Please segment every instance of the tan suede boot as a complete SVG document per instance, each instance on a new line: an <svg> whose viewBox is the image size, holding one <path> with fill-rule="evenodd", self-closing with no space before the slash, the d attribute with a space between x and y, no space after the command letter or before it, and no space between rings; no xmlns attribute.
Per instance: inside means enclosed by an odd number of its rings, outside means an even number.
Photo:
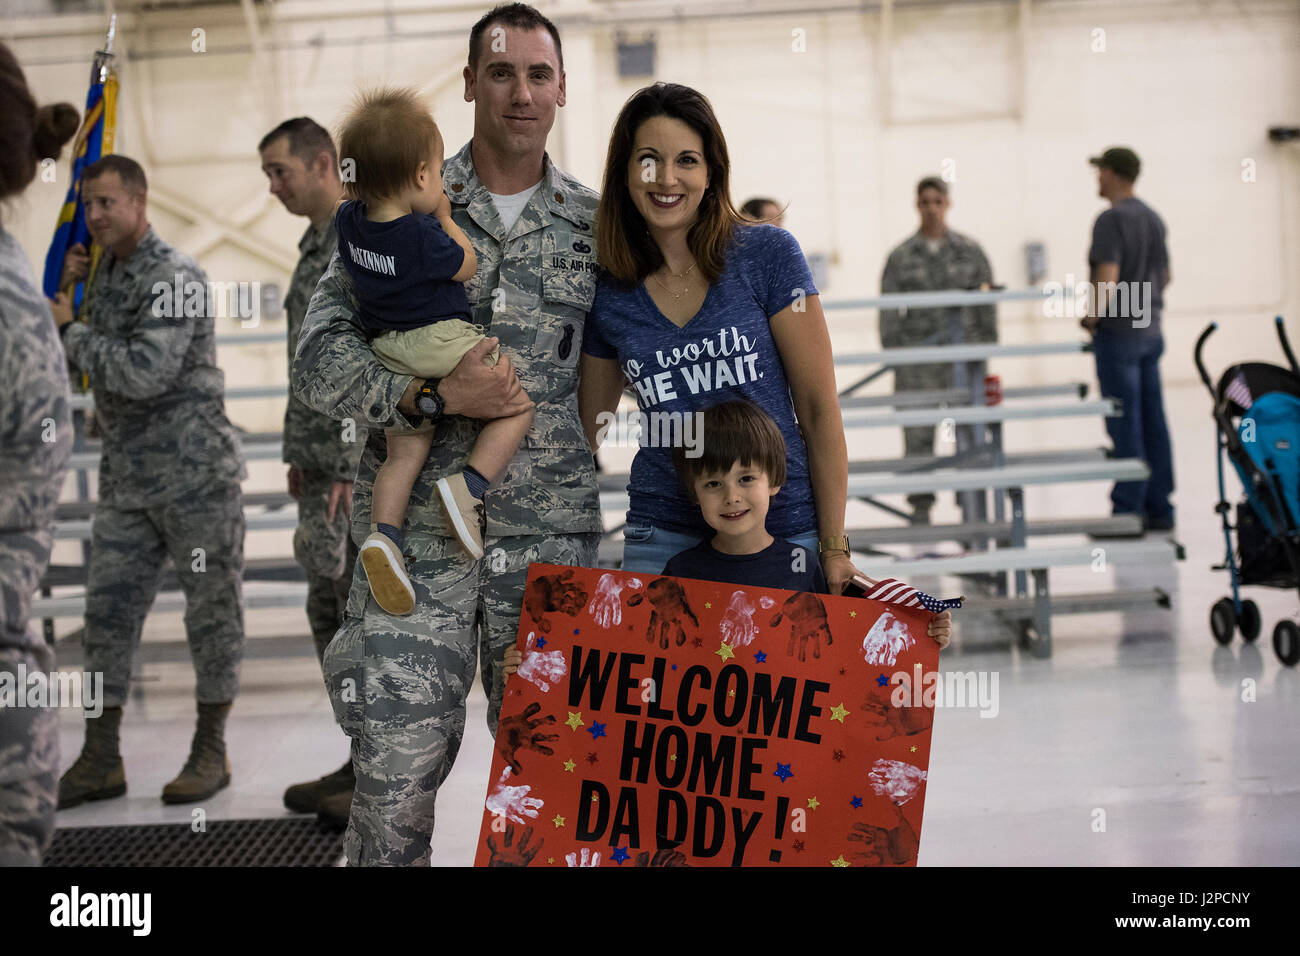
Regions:
<svg viewBox="0 0 1300 956"><path fill-rule="evenodd" d="M165 786L161 796L164 803L187 803L206 799L230 783L230 767L226 752L224 738L224 725L232 702L218 704L198 704L198 721L189 756L180 774Z"/></svg>
<svg viewBox="0 0 1300 956"><path fill-rule="evenodd" d="M104 708L99 717L86 719L86 738L81 754L59 781L58 792L58 810L67 809L88 801L112 798L126 793L124 765L119 752L119 729L123 708Z"/></svg>

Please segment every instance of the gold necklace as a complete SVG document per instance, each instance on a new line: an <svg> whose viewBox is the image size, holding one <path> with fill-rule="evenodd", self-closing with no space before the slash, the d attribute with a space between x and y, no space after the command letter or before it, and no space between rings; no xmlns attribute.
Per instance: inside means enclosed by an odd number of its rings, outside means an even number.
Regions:
<svg viewBox="0 0 1300 956"><path fill-rule="evenodd" d="M651 276L661 287L664 291L673 296L674 300L680 300L683 295L689 290L689 283L685 281L687 276L697 267L697 262L680 275L669 271L669 275L683 280L684 284L682 291L678 293L674 292L665 285L657 276L652 273Z"/></svg>

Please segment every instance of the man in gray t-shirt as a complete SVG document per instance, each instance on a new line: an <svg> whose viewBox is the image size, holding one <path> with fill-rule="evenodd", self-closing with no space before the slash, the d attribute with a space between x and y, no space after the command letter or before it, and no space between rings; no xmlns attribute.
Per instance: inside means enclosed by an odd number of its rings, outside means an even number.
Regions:
<svg viewBox="0 0 1300 956"><path fill-rule="evenodd" d="M1117 483L1111 493L1114 514L1138 514L1150 530L1171 530L1174 525L1172 456L1157 362L1164 349L1160 326L1164 288L1171 279L1164 223L1152 208L1135 196L1133 189L1141 164L1135 152L1123 147L1113 147L1089 161L1098 167L1098 193L1112 205L1095 219L1089 256L1090 276L1095 293L1093 307L1082 323L1092 334L1101 395L1121 401L1122 415L1106 419L1116 458L1143 458L1150 468L1150 480Z"/></svg>

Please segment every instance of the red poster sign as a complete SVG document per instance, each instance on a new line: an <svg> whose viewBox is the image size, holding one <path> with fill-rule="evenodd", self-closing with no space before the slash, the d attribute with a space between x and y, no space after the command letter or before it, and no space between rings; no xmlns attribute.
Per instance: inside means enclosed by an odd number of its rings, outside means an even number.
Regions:
<svg viewBox="0 0 1300 956"><path fill-rule="evenodd" d="M524 662L506 689L475 865L588 866L704 865L795 866L916 865L934 709L923 705L921 674L936 670L939 647L925 632L930 613L874 601L536 563L530 569L518 639Z"/></svg>

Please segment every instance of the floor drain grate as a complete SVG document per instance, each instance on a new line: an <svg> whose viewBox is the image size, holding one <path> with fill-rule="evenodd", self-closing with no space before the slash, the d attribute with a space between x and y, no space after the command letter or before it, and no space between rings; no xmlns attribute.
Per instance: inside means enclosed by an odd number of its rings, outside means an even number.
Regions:
<svg viewBox="0 0 1300 956"><path fill-rule="evenodd" d="M194 832L189 824L82 827L57 829L43 865L49 867L106 866L216 867L225 866L252 867L332 867L342 855L343 833L324 829L314 817L301 817L217 821L208 823L206 832Z"/></svg>

